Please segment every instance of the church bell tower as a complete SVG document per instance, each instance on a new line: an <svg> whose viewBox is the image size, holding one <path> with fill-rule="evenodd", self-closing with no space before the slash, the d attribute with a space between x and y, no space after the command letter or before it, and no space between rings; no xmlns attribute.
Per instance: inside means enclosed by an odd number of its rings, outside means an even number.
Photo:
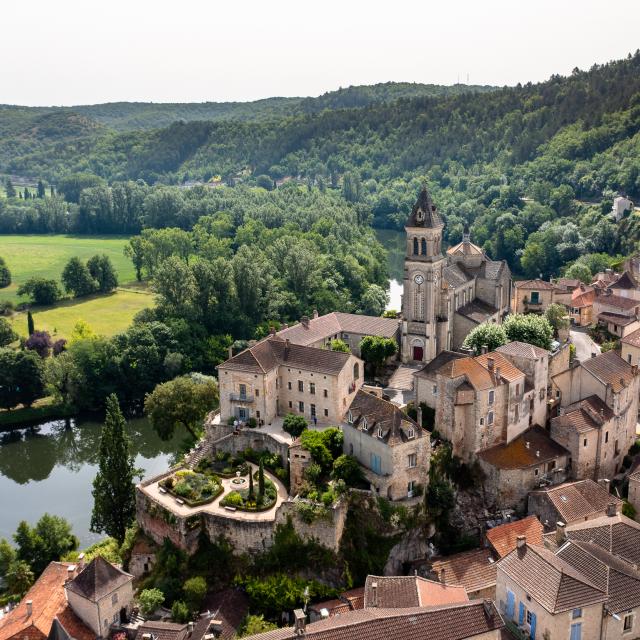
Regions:
<svg viewBox="0 0 640 640"><path fill-rule="evenodd" d="M438 343L438 319L440 308L442 273L445 259L442 254L442 232L444 225L425 186L421 192L405 225L407 245L404 266L402 309L402 361L406 363L411 362L430 362L442 349Z"/></svg>

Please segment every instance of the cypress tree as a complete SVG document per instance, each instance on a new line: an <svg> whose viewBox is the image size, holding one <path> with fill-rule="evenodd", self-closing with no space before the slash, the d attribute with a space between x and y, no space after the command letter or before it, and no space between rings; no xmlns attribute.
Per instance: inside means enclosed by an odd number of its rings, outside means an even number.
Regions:
<svg viewBox="0 0 640 640"><path fill-rule="evenodd" d="M28 335L31 336L35 332L35 328L34 321L30 310L27 314L28 331Z"/></svg>
<svg viewBox="0 0 640 640"><path fill-rule="evenodd" d="M135 497L134 478L136 471L130 447L130 441L125 431L126 424L115 394L111 394L106 401L106 416L99 447L98 472L94 480L92 493L94 500L94 505L91 518L91 531L98 533L103 532L114 538L120 543L124 541L126 530L135 518Z"/></svg>
<svg viewBox="0 0 640 640"><path fill-rule="evenodd" d="M251 465L249 465L250 470L249 471L249 484L248 497L248 501L253 501L253 500L255 496L254 492L253 475L253 471L251 467Z"/></svg>
<svg viewBox="0 0 640 640"><path fill-rule="evenodd" d="M258 498L260 502L264 498L265 490L264 467L263 459L261 458L259 463L258 480Z"/></svg>

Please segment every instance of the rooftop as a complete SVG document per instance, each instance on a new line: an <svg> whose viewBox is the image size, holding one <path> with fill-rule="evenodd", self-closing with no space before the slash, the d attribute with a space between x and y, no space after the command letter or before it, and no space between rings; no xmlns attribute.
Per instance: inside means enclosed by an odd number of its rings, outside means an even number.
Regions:
<svg viewBox="0 0 640 640"><path fill-rule="evenodd" d="M117 589L124 584L133 580L133 576L123 571L104 559L100 556L96 556L89 564L84 567L77 576L66 585L66 589L95 602L99 600Z"/></svg>
<svg viewBox="0 0 640 640"><path fill-rule="evenodd" d="M219 365L218 369L224 369L248 371L258 373L265 373L280 365L286 365L333 375L338 374L346 364L351 355L346 353L305 346L288 342L279 336L269 336Z"/></svg>
<svg viewBox="0 0 640 640"><path fill-rule="evenodd" d="M56 562L51 562L17 606L0 621L0 640L7 640L13 637L22 637L30 627L34 627L45 636L49 635L55 618L63 626L65 631L76 640L94 640L94 634L75 614L67 603L64 586L68 578L68 568L76 565L70 563ZM32 601L32 614L28 616L27 601Z"/></svg>
<svg viewBox="0 0 640 640"><path fill-rule="evenodd" d="M490 549L476 549L433 560L431 564L431 570L440 580L442 576L445 582L463 586L469 595L496 586L496 564Z"/></svg>
<svg viewBox="0 0 640 640"><path fill-rule="evenodd" d="M609 503L614 503L620 508L623 501L609 493L608 489L590 479L585 479L549 487L532 492L533 494L545 496L552 504L564 522L568 524L583 521L600 513L605 514Z"/></svg>
<svg viewBox="0 0 640 640"><path fill-rule="evenodd" d="M631 384L634 377L634 370L632 366L626 362L614 351L608 351L597 356L586 360L580 365L602 383L606 385L610 385L615 393L618 393Z"/></svg>
<svg viewBox="0 0 640 640"><path fill-rule="evenodd" d="M540 358L546 357L549 355L549 351L528 343L516 341L513 341L497 348L496 352L508 355L536 360Z"/></svg>
<svg viewBox="0 0 640 640"><path fill-rule="evenodd" d="M631 316L627 316L619 314L606 312L601 312L603 313L599 313L597 317L599 321L610 323L620 326L627 326L632 323L636 322L636 318Z"/></svg>
<svg viewBox="0 0 640 640"><path fill-rule="evenodd" d="M425 437L425 431L394 404L360 389L356 394L345 417L345 421L356 429L360 429L371 436L384 441L387 445L392 446L406 442L410 440Z"/></svg>
<svg viewBox="0 0 640 640"><path fill-rule="evenodd" d="M469 241L463 241L459 243L448 248L446 253L449 255L484 255L484 253L480 247L476 245Z"/></svg>
<svg viewBox="0 0 640 640"><path fill-rule="evenodd" d="M417 576L375 576L369 575L366 580L364 594L364 608L377 607L390 609L398 608L435 606L467 602L469 598L464 587L459 585L445 584Z"/></svg>
<svg viewBox="0 0 640 640"><path fill-rule="evenodd" d="M632 332L626 336L621 339L621 343L628 344L636 347L640 347L640 329L637 329Z"/></svg>
<svg viewBox="0 0 640 640"><path fill-rule="evenodd" d="M623 310L631 310L640 305L640 302L636 300L618 295L605 292L597 295L594 301L596 301L600 304L617 308Z"/></svg>
<svg viewBox="0 0 640 640"><path fill-rule="evenodd" d="M515 281L514 284L517 290L553 290L555 286L551 283L540 279L532 279L529 280Z"/></svg>
<svg viewBox="0 0 640 640"><path fill-rule="evenodd" d="M361 335L371 335L389 338L394 337L399 328L399 320L395 319L337 312L333 312L322 316L306 319L295 325L278 331L276 335L284 339L289 339L292 343L307 346L341 333L353 333Z"/></svg>
<svg viewBox="0 0 640 640"><path fill-rule="evenodd" d="M344 592L337 598L325 601L319 602L309 606L309 609L319 614L324 608L328 613L329 617L340 615L349 611L358 610L364 608L364 587L353 589Z"/></svg>
<svg viewBox="0 0 640 640"><path fill-rule="evenodd" d="M497 313L499 310L477 298L459 308L456 312L457 313L478 324L481 324Z"/></svg>
<svg viewBox="0 0 640 640"><path fill-rule="evenodd" d="M554 283L558 289L563 289L568 291L572 291L579 287L581 283L580 279L570 278L558 278Z"/></svg>
<svg viewBox="0 0 640 640"><path fill-rule="evenodd" d="M639 286L632 274L629 271L625 271L617 280L610 285L610 289L631 290L638 289Z"/></svg>
<svg viewBox="0 0 640 640"><path fill-rule="evenodd" d="M551 426L559 426L570 427L580 433L599 428L614 416L613 412L597 395L592 395L585 399L568 406L563 414L551 419Z"/></svg>
<svg viewBox="0 0 640 640"><path fill-rule="evenodd" d="M145 634L152 634L155 640L185 640L188 634L188 625L169 622L153 621L145 621L138 629L134 640L143 640Z"/></svg>
<svg viewBox="0 0 640 640"><path fill-rule="evenodd" d="M372 608L354 611L306 625L304 637L310 640L422 640L426 638L430 640L463 640L504 628L504 623L493 603L479 600L459 604L439 607L396 609ZM279 629L249 637L245 640L289 640L295 636L293 627Z"/></svg>
<svg viewBox="0 0 640 640"><path fill-rule="evenodd" d="M571 306L574 308L583 308L592 306L596 296L595 291L592 287L584 289L584 290L580 288L575 290L572 295Z"/></svg>
<svg viewBox="0 0 640 640"><path fill-rule="evenodd" d="M498 562L498 569L506 574L532 598L549 612L553 614L595 604L606 601L607 597L605 593L569 564L543 547L526 544L521 548L517 548Z"/></svg>
<svg viewBox="0 0 640 640"><path fill-rule="evenodd" d="M435 372L450 361L469 357L461 353L444 350L438 354L438 355L415 374L415 376L432 379L435 377Z"/></svg>
<svg viewBox="0 0 640 640"><path fill-rule="evenodd" d="M439 228L444 225L440 217L429 193L426 187L423 187L416 202L413 207L409 217L404 225L408 227Z"/></svg>
<svg viewBox="0 0 640 640"><path fill-rule="evenodd" d="M479 452L478 457L496 468L505 470L520 469L540 465L563 456L568 456L569 452L563 447L551 439L545 430L538 426L532 426L513 440L508 444L500 444Z"/></svg>
<svg viewBox="0 0 640 640"><path fill-rule="evenodd" d="M507 555L516 548L517 536L524 535L530 544L542 545L543 541L543 526L536 516L528 516L526 518L497 526L487 531L486 536L488 542L500 558Z"/></svg>

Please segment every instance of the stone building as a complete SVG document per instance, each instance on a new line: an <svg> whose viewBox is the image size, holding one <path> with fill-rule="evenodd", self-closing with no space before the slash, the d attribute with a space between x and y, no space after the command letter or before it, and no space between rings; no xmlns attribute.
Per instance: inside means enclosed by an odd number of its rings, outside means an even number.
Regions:
<svg viewBox="0 0 640 640"><path fill-rule="evenodd" d="M640 329L636 329L636 330L628 334L621 339L621 356L624 361L632 365L640 366Z"/></svg>
<svg viewBox="0 0 640 640"><path fill-rule="evenodd" d="M319 424L338 424L363 381L364 366L362 360L350 354L295 344L278 336L271 335L218 366L221 418L223 422L233 417L242 423L254 418L257 422L270 424L276 417L292 413L302 415L310 422L315 418Z"/></svg>
<svg viewBox="0 0 640 640"><path fill-rule="evenodd" d="M109 637L112 625L117 625L127 617L133 598L133 576L114 566L100 556L97 556L76 575L72 580L65 584L66 595L70 606L76 614L95 634L99 638L105 638Z"/></svg>
<svg viewBox="0 0 640 640"><path fill-rule="evenodd" d="M472 328L483 322L500 322L509 309L511 293L511 277L507 263L491 261L478 246L472 245L467 228L461 243L449 249L445 257L442 252L442 233L444 225L427 190L423 188L405 225L407 244L404 271L402 308L401 353L403 362L430 362L442 351L458 348Z"/></svg>
<svg viewBox="0 0 640 640"><path fill-rule="evenodd" d="M600 633L607 595L605 591L594 584L592 578L584 575L564 560L542 546L527 544L525 535L518 540L516 549L498 563L496 597L499 609L506 620L510 621L529 634L529 638L564 638L574 640L596 640L601 638Z"/></svg>
<svg viewBox="0 0 640 640"><path fill-rule="evenodd" d="M613 350L592 358L553 377L552 384L560 405L560 412L566 414L567 409L582 413L573 413L575 432L592 425L594 430L592 437L587 436L587 447L583 442L579 454L580 462L575 462L583 469L594 469L595 477L601 478L606 477L611 478L619 471L624 457L635 440L638 409L638 398L640 382L637 365L632 365L625 361ZM555 422L557 432L569 442L571 417ZM588 399L587 404L576 405ZM574 451L577 443L574 436ZM601 402L596 401L593 396L597 397ZM601 419L603 424L596 424Z"/></svg>
<svg viewBox="0 0 640 640"><path fill-rule="evenodd" d="M374 336L392 339L399 341L400 325L400 319L395 319L337 312L333 312L320 317L315 311L313 317L303 317L298 324L284 328L276 333L283 339L289 339L292 344L320 348L327 348L332 340L339 339L345 342L349 347L354 355L360 357L360 341L366 336Z"/></svg>
<svg viewBox="0 0 640 640"><path fill-rule="evenodd" d="M628 476L628 501L634 508L637 514L640 514L640 466Z"/></svg>
<svg viewBox="0 0 640 640"><path fill-rule="evenodd" d="M566 478L566 471L570 452L550 438L546 430L538 426L532 426L508 443L499 444L479 452L477 458L486 476L484 487L487 498L499 508L515 508L519 511L524 511L528 493L541 486L563 482Z"/></svg>
<svg viewBox="0 0 640 640"><path fill-rule="evenodd" d="M519 314L532 313L542 314L554 301L554 292L555 288L552 283L539 279L514 281L514 297L513 306L514 312Z"/></svg>
<svg viewBox="0 0 640 640"><path fill-rule="evenodd" d="M617 512L621 511L623 501L610 493L608 482L597 483L589 479L563 483L556 486L546 487L530 492L528 498L528 513L536 516L544 526L546 531L555 527L558 522L569 524L595 519L605 515L613 507Z"/></svg>
<svg viewBox="0 0 640 640"><path fill-rule="evenodd" d="M342 422L344 437L343 450L347 454L355 457L363 468L366 476L375 492L391 500L412 499L427 488L431 452L430 435L396 406L390 402L361 390L356 395Z"/></svg>
<svg viewBox="0 0 640 640"><path fill-rule="evenodd" d="M581 285L573 292L570 303L570 318L573 324L580 326L590 326L593 322L593 304L596 294L594 287L587 287Z"/></svg>

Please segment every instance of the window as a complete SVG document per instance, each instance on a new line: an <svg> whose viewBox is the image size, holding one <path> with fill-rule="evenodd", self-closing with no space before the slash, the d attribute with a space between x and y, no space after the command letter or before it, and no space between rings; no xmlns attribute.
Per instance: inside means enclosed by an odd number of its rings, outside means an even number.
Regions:
<svg viewBox="0 0 640 640"><path fill-rule="evenodd" d="M586 438L584 438L583 442L583 446L586 447L587 447L588 443L588 439Z"/></svg>
<svg viewBox="0 0 640 640"><path fill-rule="evenodd" d="M239 387L239 393L240 397L245 398L247 389L245 384L240 384Z"/></svg>
<svg viewBox="0 0 640 640"><path fill-rule="evenodd" d="M259 419L260 419L260 411L256 411L256 418Z"/></svg>
<svg viewBox="0 0 640 640"><path fill-rule="evenodd" d="M304 382L301 380L299 380L298 383L298 391L300 392L304 392Z"/></svg>
<svg viewBox="0 0 640 640"><path fill-rule="evenodd" d="M289 401L288 404L289 408L292 408L292 401Z"/></svg>
<svg viewBox="0 0 640 640"><path fill-rule="evenodd" d="M299 400L298 408L300 413L304 413L304 402L300 401Z"/></svg>
<svg viewBox="0 0 640 640"><path fill-rule="evenodd" d="M483 426L484 424L484 418L480 418L480 426Z"/></svg>
<svg viewBox="0 0 640 640"><path fill-rule="evenodd" d="M605 432L605 443L608 443L609 439L609 433L607 432Z"/></svg>
<svg viewBox="0 0 640 640"><path fill-rule="evenodd" d="M623 630L624 632L628 632L632 630L633 626L633 614L628 614L624 616L623 623Z"/></svg>
<svg viewBox="0 0 640 640"><path fill-rule="evenodd" d="M290 380L288 383L288 390L292 390L292 384Z"/></svg>
<svg viewBox="0 0 640 640"><path fill-rule="evenodd" d="M328 390L326 389L324 389L323 395L326 399L328 396Z"/></svg>
<svg viewBox="0 0 640 640"><path fill-rule="evenodd" d="M572 618L574 619L581 618L582 616L582 609L580 608L574 608L572 612Z"/></svg>
<svg viewBox="0 0 640 640"><path fill-rule="evenodd" d="M241 421L243 421L247 419L248 417L247 409L243 408L239 408L238 411L238 416Z"/></svg>
<svg viewBox="0 0 640 640"><path fill-rule="evenodd" d="M380 456L373 453L370 454L371 469L377 474L381 474L381 458Z"/></svg>
<svg viewBox="0 0 640 640"><path fill-rule="evenodd" d="M415 431L413 427L409 427L407 435L408 439L413 439L415 436Z"/></svg>
<svg viewBox="0 0 640 640"><path fill-rule="evenodd" d="M255 392L255 396L258 397L259 397L259 389L256 389Z"/></svg>
<svg viewBox="0 0 640 640"><path fill-rule="evenodd" d="M317 416L316 415L316 406L315 404L311 404L310 407L310 415L313 417Z"/></svg>
<svg viewBox="0 0 640 640"><path fill-rule="evenodd" d="M379 427L377 431L377 436L380 440L381 439L384 437L384 433L382 429L382 428Z"/></svg>
<svg viewBox="0 0 640 640"><path fill-rule="evenodd" d="M515 595L512 591L507 590L506 614L508 618L513 620L515 615Z"/></svg>
<svg viewBox="0 0 640 640"><path fill-rule="evenodd" d="M309 386L309 390L310 394L315 395L315 383L310 383Z"/></svg>
<svg viewBox="0 0 640 640"><path fill-rule="evenodd" d="M348 417L347 419L349 424L353 424L353 416L351 411L350 409L348 413Z"/></svg>
<svg viewBox="0 0 640 640"><path fill-rule="evenodd" d="M329 413L328 414L328 409L325 408L324 411L324 416L327 417L328 417Z"/></svg>
<svg viewBox="0 0 640 640"><path fill-rule="evenodd" d="M427 255L427 243L425 238L422 238L421 241L421 254L423 255Z"/></svg>
<svg viewBox="0 0 640 640"><path fill-rule="evenodd" d="M538 476L539 474L539 470L537 467L534 471L534 476Z"/></svg>
<svg viewBox="0 0 640 640"><path fill-rule="evenodd" d="M581 631L582 623L574 623L571 625L570 636L570 640L581 640Z"/></svg>
<svg viewBox="0 0 640 640"><path fill-rule="evenodd" d="M516 384L516 387L515 394L518 395L520 394L520 384L518 384L520 383Z"/></svg>
<svg viewBox="0 0 640 640"><path fill-rule="evenodd" d="M494 404L495 396L495 392L494 390L490 390L488 395L488 399L489 405L493 405Z"/></svg>
<svg viewBox="0 0 640 640"><path fill-rule="evenodd" d="M492 425L494 421L494 415L493 411L490 411L487 416L487 423L488 425Z"/></svg>
<svg viewBox="0 0 640 640"><path fill-rule="evenodd" d="M437 395L437 385L433 385L432 390L432 392L434 396Z"/></svg>
<svg viewBox="0 0 640 640"><path fill-rule="evenodd" d="M364 417L362 423L362 429L365 431L367 431L368 427L368 423L366 417Z"/></svg>
<svg viewBox="0 0 640 640"><path fill-rule="evenodd" d="M627 358L628 363L632 363L631 362L632 357L630 353L629 355L628 353Z"/></svg>
<svg viewBox="0 0 640 640"><path fill-rule="evenodd" d="M359 363L356 362L353 367L353 376L354 380L358 380L359 378Z"/></svg>
<svg viewBox="0 0 640 640"><path fill-rule="evenodd" d="M407 497L411 498L414 495L415 483L413 480L407 483Z"/></svg>
<svg viewBox="0 0 640 640"><path fill-rule="evenodd" d="M415 468L417 465L417 454L413 453L408 455L408 467L411 468Z"/></svg>
<svg viewBox="0 0 640 640"><path fill-rule="evenodd" d="M519 419L519 404L516 404L514 408L514 416L516 423Z"/></svg>
<svg viewBox="0 0 640 640"><path fill-rule="evenodd" d="M113 594L112 595L112 605L116 605L118 602L118 594L117 592Z"/></svg>
<svg viewBox="0 0 640 640"><path fill-rule="evenodd" d="M413 253L414 255L418 255L419 253L419 245L418 240L419 239L415 238L413 240Z"/></svg>
<svg viewBox="0 0 640 640"><path fill-rule="evenodd" d="M532 291L531 294L530 300L531 304L539 304L540 302L540 295L538 291Z"/></svg>

